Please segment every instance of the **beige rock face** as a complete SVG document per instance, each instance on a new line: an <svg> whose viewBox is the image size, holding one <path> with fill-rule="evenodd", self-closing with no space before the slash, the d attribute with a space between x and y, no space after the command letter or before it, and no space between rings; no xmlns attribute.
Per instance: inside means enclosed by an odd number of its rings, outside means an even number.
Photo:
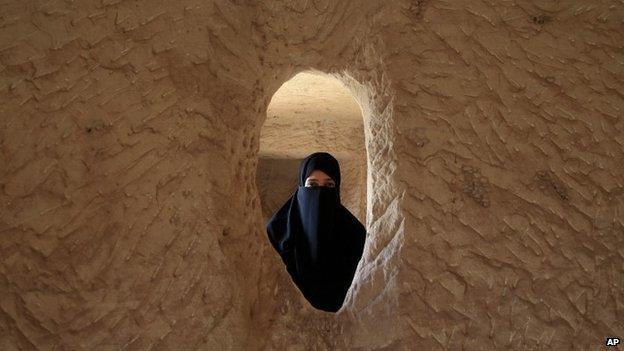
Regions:
<svg viewBox="0 0 624 351"><path fill-rule="evenodd" d="M607 336L624 336L624 215L624 61L624 6L618 1L545 1L484 3L472 1L187 1L96 1L62 2L9 1L0 5L0 281L0 349L116 350L221 349L598 350ZM256 173L261 158L260 141L270 101L279 88L299 72L320 71L344 83L361 108L367 163L366 222L369 238L345 306L336 315L313 310L295 288L266 238Z"/></svg>

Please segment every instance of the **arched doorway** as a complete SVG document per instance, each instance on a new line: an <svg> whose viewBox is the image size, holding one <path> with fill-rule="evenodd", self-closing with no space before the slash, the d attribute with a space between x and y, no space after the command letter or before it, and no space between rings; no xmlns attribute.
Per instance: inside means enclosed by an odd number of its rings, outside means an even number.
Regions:
<svg viewBox="0 0 624 351"><path fill-rule="evenodd" d="M326 151L335 156L340 163L342 179L341 196L343 205L363 223L366 223L366 199L367 163L362 112L357 102L349 90L337 79L321 72L307 71L298 74L282 85L272 98L267 110L267 117L261 131L258 165L256 181L260 196L263 217L265 221L275 212L294 191L297 186L298 167L302 159L309 154L318 151Z"/></svg>

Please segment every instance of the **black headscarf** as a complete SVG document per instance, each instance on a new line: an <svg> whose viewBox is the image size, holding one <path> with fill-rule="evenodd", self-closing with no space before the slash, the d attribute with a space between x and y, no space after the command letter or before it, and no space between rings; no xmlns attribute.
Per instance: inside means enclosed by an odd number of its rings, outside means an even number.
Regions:
<svg viewBox="0 0 624 351"><path fill-rule="evenodd" d="M268 222L266 227L270 242L281 257L292 279L306 298L315 308L334 313L340 309L353 278L355 270L363 252L366 233L365 228L340 202L340 171L338 161L330 153L318 152L310 155L302 161L299 171L299 186L293 194ZM305 180L315 170L322 170L335 181L335 187L305 187Z"/></svg>

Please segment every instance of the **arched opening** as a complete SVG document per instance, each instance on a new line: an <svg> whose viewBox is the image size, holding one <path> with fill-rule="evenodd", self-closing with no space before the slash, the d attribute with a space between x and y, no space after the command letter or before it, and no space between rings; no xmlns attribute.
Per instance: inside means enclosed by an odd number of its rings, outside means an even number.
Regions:
<svg viewBox="0 0 624 351"><path fill-rule="evenodd" d="M329 152L339 161L341 177L340 192L341 203L366 227L367 221L367 151L365 143L365 128L363 111L350 89L346 88L342 81L350 82L350 76L332 76L318 71L306 71L296 75L284 83L273 95L267 109L267 117L260 133L256 181L262 211L263 223L267 222L291 196L297 190L299 166L304 158L313 152ZM353 250L358 250L359 245L356 239L352 246ZM352 230L349 235L355 235Z"/></svg>
<svg viewBox="0 0 624 351"><path fill-rule="evenodd" d="M350 91L337 79L321 72L307 71L298 74L282 85L272 98L267 110L267 117L261 131L258 165L256 180L262 206L262 214L265 221L276 211L293 192L297 186L297 176L299 164L308 154L318 151L330 152L340 163L342 180L341 197L343 205L364 224L366 223L367 162L362 111Z"/></svg>

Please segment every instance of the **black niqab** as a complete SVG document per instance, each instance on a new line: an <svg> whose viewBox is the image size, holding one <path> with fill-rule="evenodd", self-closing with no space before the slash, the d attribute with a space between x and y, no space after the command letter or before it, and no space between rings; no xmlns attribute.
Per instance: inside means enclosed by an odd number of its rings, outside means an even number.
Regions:
<svg viewBox="0 0 624 351"><path fill-rule="evenodd" d="M329 153L320 152L309 155L302 161L299 171L299 186L293 194L267 223L267 231L270 242L281 257L292 279L309 302L316 308L330 312L336 312L341 308L353 278L358 263L362 255L366 233L364 226L340 203L340 171L338 161ZM335 181L335 187L305 187L305 180L315 170L322 170Z"/></svg>

